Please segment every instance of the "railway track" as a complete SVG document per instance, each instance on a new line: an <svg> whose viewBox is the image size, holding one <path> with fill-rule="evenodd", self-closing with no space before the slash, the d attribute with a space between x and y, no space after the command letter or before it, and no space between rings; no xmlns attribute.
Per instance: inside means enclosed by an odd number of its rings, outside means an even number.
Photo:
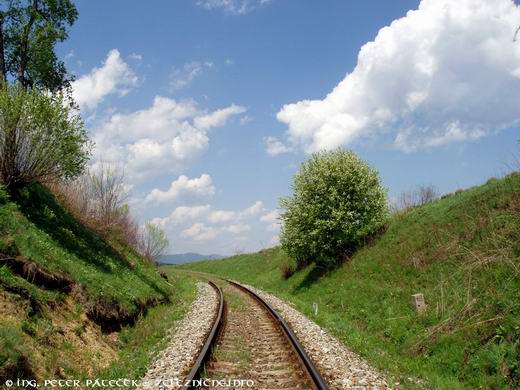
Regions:
<svg viewBox="0 0 520 390"><path fill-rule="evenodd" d="M251 389L316 389L320 390L328 388L317 370L290 328L271 306L250 290L234 282L219 282L222 287L210 282L219 294L220 304L212 329L187 379L192 385L183 389L232 389L236 388Z"/></svg>

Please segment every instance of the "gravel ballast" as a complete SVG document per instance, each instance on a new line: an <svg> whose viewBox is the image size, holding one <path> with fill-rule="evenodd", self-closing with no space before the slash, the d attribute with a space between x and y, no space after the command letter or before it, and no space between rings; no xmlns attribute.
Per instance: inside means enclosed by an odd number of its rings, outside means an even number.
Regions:
<svg viewBox="0 0 520 390"><path fill-rule="evenodd" d="M185 317L176 324L171 333L167 347L158 355L142 379L140 389L154 389L163 388L168 389L179 388L195 361L211 329L218 306L218 297L216 292L208 283L197 283L197 297Z"/></svg>
<svg viewBox="0 0 520 390"><path fill-rule="evenodd" d="M363 359L355 353L351 351L335 338L315 323L280 299L270 294L248 285L242 284L243 286L252 290L272 306L285 320L293 330L307 353L322 375L332 389L387 389L388 385L382 374L372 367Z"/></svg>

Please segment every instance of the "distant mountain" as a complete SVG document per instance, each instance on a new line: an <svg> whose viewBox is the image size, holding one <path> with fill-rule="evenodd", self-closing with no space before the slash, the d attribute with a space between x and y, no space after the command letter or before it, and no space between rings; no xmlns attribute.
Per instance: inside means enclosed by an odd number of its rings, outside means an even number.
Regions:
<svg viewBox="0 0 520 390"><path fill-rule="evenodd" d="M197 253L184 253L180 254L176 254L164 255L159 258L158 262L162 264L182 264L187 263L204 260L212 260L221 259L225 257L225 256L215 254L205 255Z"/></svg>

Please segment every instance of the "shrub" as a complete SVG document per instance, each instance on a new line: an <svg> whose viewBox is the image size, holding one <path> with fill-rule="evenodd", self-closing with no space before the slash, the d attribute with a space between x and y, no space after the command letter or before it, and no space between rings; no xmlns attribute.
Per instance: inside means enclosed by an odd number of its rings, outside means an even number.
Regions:
<svg viewBox="0 0 520 390"><path fill-rule="evenodd" d="M59 178L71 178L76 177L82 173L88 160L90 152L90 144L82 120L73 110L62 95L53 95L41 92L35 89L26 91L18 86L10 86L3 83L0 87L0 181L8 188L22 186L36 181L44 182Z"/></svg>
<svg viewBox="0 0 520 390"><path fill-rule="evenodd" d="M338 149L333 151L316 153L307 161L303 163L293 182L293 196L281 199L282 215L281 246L299 265L311 261L324 266L330 266L335 264L346 255L351 253L369 236L375 233L385 224L388 214L386 199L386 191L382 187L378 173L366 163L357 157L354 152Z"/></svg>
<svg viewBox="0 0 520 390"><path fill-rule="evenodd" d="M103 236L111 236L122 240L132 247L139 250L139 225L134 221L127 203L128 193L124 172L116 167L103 163L94 171L88 171L74 180L51 183L49 187L60 199L66 208L80 221Z"/></svg>
<svg viewBox="0 0 520 390"><path fill-rule="evenodd" d="M435 187L431 185L425 185L417 187L415 190L401 193L396 202L392 207L394 213L405 212L417 207L423 206L434 201L440 197Z"/></svg>
<svg viewBox="0 0 520 390"><path fill-rule="evenodd" d="M165 250L169 247L169 242L165 232L161 227L153 223L149 222L144 225L142 230L140 242L141 254L145 257L151 261L157 261L160 256L164 254Z"/></svg>
<svg viewBox="0 0 520 390"><path fill-rule="evenodd" d="M95 219L100 222L105 228L109 228L119 222L121 215L126 215L128 212L128 208L124 206L129 194L125 182L125 176L123 170L117 168L117 167L105 164L101 164L98 170L89 174L88 180L88 187L90 191L91 208L91 212L95 215Z"/></svg>

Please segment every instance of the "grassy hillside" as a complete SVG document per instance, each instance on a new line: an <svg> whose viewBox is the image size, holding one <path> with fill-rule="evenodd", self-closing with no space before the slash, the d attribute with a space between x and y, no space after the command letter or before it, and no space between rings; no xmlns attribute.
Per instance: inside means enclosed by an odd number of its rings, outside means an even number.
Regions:
<svg viewBox="0 0 520 390"><path fill-rule="evenodd" d="M155 267L143 259L134 251L116 240L105 240L80 224L60 205L51 193L37 184L10 196L0 187L0 379L11 377L33 377L48 378L92 375L119 361L125 362L124 347L134 342L133 333L145 349L151 348L151 340L159 339L176 318L180 317L184 308L183 302L193 298L193 284L183 280L167 280L160 275ZM137 320L137 325L148 320L141 317L152 309L151 313L159 312L164 319L161 330L146 325L147 337L130 330ZM145 363L134 369L142 371Z"/></svg>
<svg viewBox="0 0 520 390"><path fill-rule="evenodd" d="M501 180L492 179L485 185L450 195L427 205L393 217L385 234L368 246L358 251L352 258L337 269L327 272L311 267L297 272L286 281L281 277L281 268L290 261L279 248L219 260L183 265L182 268L213 273L251 284L285 298L375 365L388 373L394 382L400 382L403 388L431 387L444 389L519 388L520 379L520 174L514 174ZM411 294L423 293L428 307L424 314L418 315L411 304ZM312 303L318 303L318 315L312 314Z"/></svg>

